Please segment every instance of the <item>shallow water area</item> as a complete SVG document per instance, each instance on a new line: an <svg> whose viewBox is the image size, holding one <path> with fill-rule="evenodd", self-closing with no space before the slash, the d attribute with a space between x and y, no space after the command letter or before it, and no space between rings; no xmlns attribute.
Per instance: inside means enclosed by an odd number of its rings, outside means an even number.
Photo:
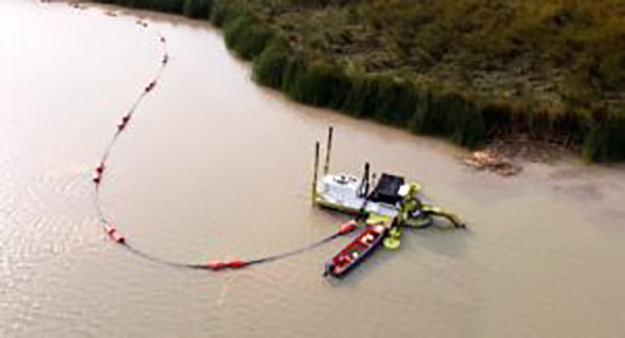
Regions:
<svg viewBox="0 0 625 338"><path fill-rule="evenodd" d="M506 179L486 172L476 172L460 164L467 152L443 141L421 137L327 111L301 106L255 84L250 78L250 68L227 51L221 35L207 24L175 17L93 5L80 10L61 3L42 4L32 1L9 0L0 2L0 245L0 337L258 337L339 337L352 336L375 337L621 337L625 335L625 269L618 258L625 256L625 169L621 166L588 166L570 157L555 164L526 163L522 175ZM421 182L427 194L468 221L469 232L408 231L398 252L378 251L343 281L322 279L323 263L348 242L346 237L303 254L274 263L218 273L171 268L138 257L111 242L100 229L90 177L119 120L150 77L158 70L161 47L151 29L156 29L167 37L170 62L153 94L146 98L113 150L101 189L103 207L133 245L154 255L178 261L200 263L213 258L258 257L302 246L334 232L342 216L311 208L310 197L314 141L325 141L327 126L336 127L331 170L358 173L367 160L375 172L393 172ZM137 17L146 17L150 30L137 26ZM118 16L105 15L111 8Z"/></svg>

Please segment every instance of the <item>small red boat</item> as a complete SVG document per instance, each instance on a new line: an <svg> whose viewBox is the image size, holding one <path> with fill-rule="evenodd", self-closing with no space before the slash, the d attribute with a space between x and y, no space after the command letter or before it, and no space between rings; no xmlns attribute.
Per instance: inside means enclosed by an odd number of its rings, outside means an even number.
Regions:
<svg viewBox="0 0 625 338"><path fill-rule="evenodd" d="M340 277L346 274L350 269L364 260L377 246L381 244L387 230L382 224L368 227L353 241L345 248L342 250L328 262L326 264L324 275L331 275L335 277Z"/></svg>

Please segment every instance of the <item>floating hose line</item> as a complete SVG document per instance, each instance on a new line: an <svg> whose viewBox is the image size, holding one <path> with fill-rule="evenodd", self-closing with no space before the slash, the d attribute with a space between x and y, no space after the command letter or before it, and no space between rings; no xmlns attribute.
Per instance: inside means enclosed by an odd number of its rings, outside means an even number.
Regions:
<svg viewBox="0 0 625 338"><path fill-rule="evenodd" d="M115 224L102 209L100 188L107 171L107 162L121 135L127 131L134 115L145 98L153 92L169 62L169 56L167 46L167 38L156 29L151 29L156 35L162 47L162 53L160 61L160 66L154 77L149 80L139 95L132 103L131 107L121 118L109 143L106 147L94 172L92 179L95 190L95 206L99 219L100 224L109 238L135 255L153 262L173 267L216 271L226 269L236 269L248 266L266 263L282 259L311 250L317 247L356 230L356 222L350 221L341 225L339 231L320 240L300 248L273 255L249 260L233 259L229 261L212 260L205 263L183 263L155 256L133 246L130 242L117 228ZM148 22L137 19L136 24L149 30Z"/></svg>

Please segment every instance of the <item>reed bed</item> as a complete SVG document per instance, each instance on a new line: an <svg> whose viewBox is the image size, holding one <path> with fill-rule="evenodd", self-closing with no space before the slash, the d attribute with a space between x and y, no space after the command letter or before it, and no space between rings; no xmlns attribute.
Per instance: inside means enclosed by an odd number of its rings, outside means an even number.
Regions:
<svg viewBox="0 0 625 338"><path fill-rule="evenodd" d="M252 62L254 77L258 83L281 91L294 100L314 106L330 108L352 116L402 128L415 133L441 136L466 147L478 147L492 138L513 133L523 133L539 139L546 139L579 148L586 158L596 161L617 161L625 158L625 115L620 102L604 100L603 92L613 92L625 84L625 47L617 37L625 34L625 25L611 17L625 18L625 7L615 0L597 0L595 7L573 0L517 1L491 1L482 9L483 0L442 0L433 5L429 1L288 0L99 0L98 2L179 14L194 18L207 19L223 30L227 45L242 58ZM492 88L484 90L468 84L473 78L465 70L476 68L497 72L502 63L523 64L533 60L529 67L547 67L535 71L551 74L549 70L570 67L576 70L561 75L565 88L559 91L558 100L546 100L531 90L518 89L515 95L500 95ZM465 60L439 66L434 60L465 54ZM451 70L453 76L431 77L438 69ZM359 48L368 44L376 53L365 54ZM535 50L550 52L537 62ZM452 80L464 76L465 82Z"/></svg>

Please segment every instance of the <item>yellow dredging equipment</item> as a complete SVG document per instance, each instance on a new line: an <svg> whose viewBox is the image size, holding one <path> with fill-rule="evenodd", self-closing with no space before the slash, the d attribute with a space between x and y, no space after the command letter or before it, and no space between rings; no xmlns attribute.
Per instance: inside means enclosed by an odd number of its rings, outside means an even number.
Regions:
<svg viewBox="0 0 625 338"><path fill-rule="evenodd" d="M457 216L442 209L423 193L421 186L415 182L408 182L402 177L394 174L382 173L375 182L375 174L370 178L370 164L365 162L363 177L343 173L333 174L329 172L330 152L332 146L333 128L329 127L328 140L323 176L319 179L318 174L320 147L318 141L315 146L315 164L312 188L313 204L322 207L354 215L367 215L367 223L377 222L383 224L390 229L389 236L399 238L402 227L424 228L433 224L433 217L445 218L454 228L465 228L464 224Z"/></svg>

